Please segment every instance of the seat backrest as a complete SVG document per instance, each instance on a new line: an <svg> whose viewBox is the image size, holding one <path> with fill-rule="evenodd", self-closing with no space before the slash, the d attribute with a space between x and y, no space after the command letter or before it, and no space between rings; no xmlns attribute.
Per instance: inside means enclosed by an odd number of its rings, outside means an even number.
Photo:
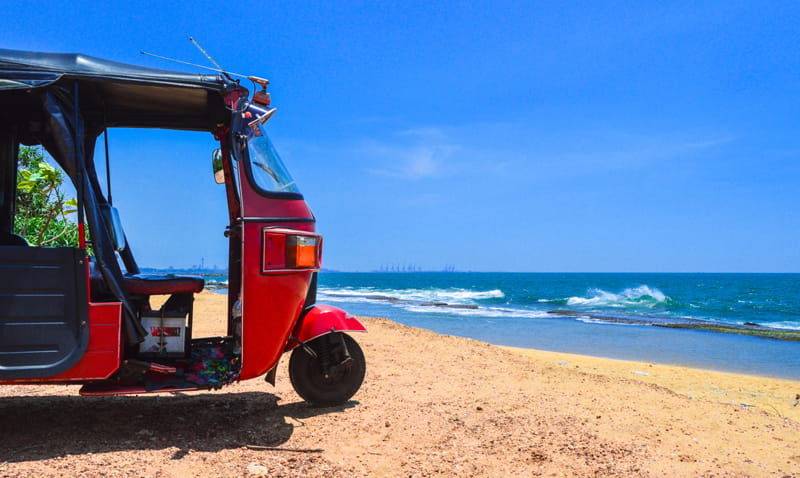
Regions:
<svg viewBox="0 0 800 478"><path fill-rule="evenodd" d="M16 234L10 233L0 233L0 246L27 246L29 245L23 237Z"/></svg>

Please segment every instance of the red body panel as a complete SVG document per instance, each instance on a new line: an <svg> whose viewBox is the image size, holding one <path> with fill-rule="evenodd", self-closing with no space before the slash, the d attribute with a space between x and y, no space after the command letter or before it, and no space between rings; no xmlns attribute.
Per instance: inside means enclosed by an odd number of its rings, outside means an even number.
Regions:
<svg viewBox="0 0 800 478"><path fill-rule="evenodd" d="M312 340L317 337L333 332L367 332L366 328L357 318L338 308L326 305L316 305L304 316L303 321L295 331L293 336L302 342L306 342ZM286 351L291 350L299 345L297 342L291 341L287 346Z"/></svg>
<svg viewBox="0 0 800 478"><path fill-rule="evenodd" d="M313 215L304 200L300 199L268 199L261 195L250 187L247 181L242 167L240 171L242 175L242 208L244 217L295 218L302 218L313 219ZM303 223L305 227L300 227L300 229L314 232L313 223ZM273 225L289 226L290 222Z"/></svg>
<svg viewBox="0 0 800 478"><path fill-rule="evenodd" d="M243 221L242 228L242 348L240 380L261 376L274 367L280 358L290 335L302 311L313 271L309 270L273 272L262 271L264 248L264 227L287 228L314 233L313 215L304 200L267 198L253 189L247 180L244 165L239 162L239 172ZM291 219L303 219L298 222ZM287 221L279 220L286 217Z"/></svg>
<svg viewBox="0 0 800 478"><path fill-rule="evenodd" d="M272 368L279 360L289 336L302 310L307 293L312 271L263 273L261 269L262 253L263 223L250 223L244 225L243 265L242 324L242 368L240 376L242 380L262 375Z"/></svg>
<svg viewBox="0 0 800 478"><path fill-rule="evenodd" d="M68 370L58 375L41 378L0 380L0 383L54 383L81 382L107 379L120 367L121 339L121 303L89 303L89 343L86 351L80 361Z"/></svg>

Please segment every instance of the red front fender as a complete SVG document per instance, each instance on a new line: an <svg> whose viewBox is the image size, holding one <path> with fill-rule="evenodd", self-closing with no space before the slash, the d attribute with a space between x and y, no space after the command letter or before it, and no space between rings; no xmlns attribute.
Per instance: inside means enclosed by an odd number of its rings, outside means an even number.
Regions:
<svg viewBox="0 0 800 478"><path fill-rule="evenodd" d="M294 332L293 337L302 342L307 342L325 334L335 332L366 332L365 326L359 322L357 318L338 308L326 305L315 305L306 313L301 322ZM298 346L298 342L290 340L287 344L285 351L288 351Z"/></svg>

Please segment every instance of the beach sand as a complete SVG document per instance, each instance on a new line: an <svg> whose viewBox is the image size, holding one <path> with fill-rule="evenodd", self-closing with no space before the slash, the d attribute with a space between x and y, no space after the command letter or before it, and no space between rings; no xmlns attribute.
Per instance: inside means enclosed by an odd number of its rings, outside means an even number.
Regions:
<svg viewBox="0 0 800 478"><path fill-rule="evenodd" d="M365 383L350 403L342 407L316 409L308 407L291 389L284 359L274 388L259 379L238 383L220 391L105 398L78 398L76 386L0 386L0 419L4 425L0 441L0 476L152 476L169 477L234 476L800 476L800 427L796 394L800 393L800 382L555 353L505 348L404 326L386 319L364 318L370 333L354 335L364 349L368 365ZM218 335L226 297L204 291L196 302L196 334Z"/></svg>

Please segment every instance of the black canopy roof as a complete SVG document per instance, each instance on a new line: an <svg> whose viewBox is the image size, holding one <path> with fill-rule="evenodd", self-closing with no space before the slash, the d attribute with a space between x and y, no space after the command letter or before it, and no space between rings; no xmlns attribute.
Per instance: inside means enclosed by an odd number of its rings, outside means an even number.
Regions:
<svg viewBox="0 0 800 478"><path fill-rule="evenodd" d="M136 314L129 302L115 253L115 247L106 218L110 205L99 184L93 158L96 137L107 127L131 127L194 130L214 132L220 124L230 125L234 114L224 101L227 93L240 89L246 96L247 90L220 74L194 74L154 69L113 62L79 54L43 53L0 49L0 183L0 187L12 191L18 144L42 144L72 180L77 192L79 223L86 219L91 236L97 267L113 295L125 305L124 328L128 343L135 344L141 340L145 332L136 320ZM0 189L0 228L9 233L13 217L13 201L1 201L6 193ZM120 252L128 272L138 272L131 250L127 248ZM2 181L3 173L8 180Z"/></svg>
<svg viewBox="0 0 800 478"><path fill-rule="evenodd" d="M98 131L105 126L183 129L212 131L218 123L229 123L231 112L222 101L226 92L242 87L219 74L195 74L156 69L120 63L79 54L32 52L0 49L0 97L11 94L11 91L30 90L54 84L76 81L80 83L80 110L89 127Z"/></svg>

